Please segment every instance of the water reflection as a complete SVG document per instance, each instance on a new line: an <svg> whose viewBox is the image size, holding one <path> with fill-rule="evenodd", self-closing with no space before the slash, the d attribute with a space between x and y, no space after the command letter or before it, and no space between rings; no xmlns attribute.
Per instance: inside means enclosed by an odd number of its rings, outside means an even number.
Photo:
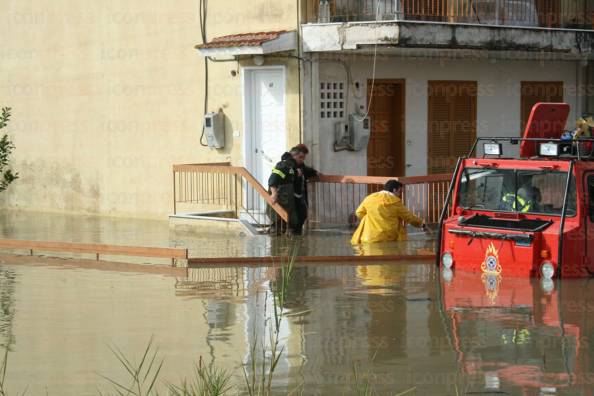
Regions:
<svg viewBox="0 0 594 396"><path fill-rule="evenodd" d="M594 356L591 340L594 335L594 282L583 280L557 282L552 289L532 280L501 278L494 293L479 276L454 272L446 283L431 263L405 263L391 264L370 262L359 266L321 265L295 268L284 307L288 315L279 332L284 351L275 377L274 390L281 395L300 388L304 394L354 394L353 365L357 365L378 394L394 394L416 386L416 395L473 394L590 394L594 379ZM126 351L141 351L147 339L152 335L166 357L162 380L174 382L192 372L192 365L201 355L205 362L233 371L235 385L243 386L242 364L261 359L262 348L269 346L268 332L273 310L272 283L280 279L279 268L225 268L189 269L187 277L179 278L100 271L42 267L29 268L13 265L0 266L0 327L0 341L14 339L9 381L16 391L29 387L31 394L42 393L47 385L50 394L95 394L99 373L112 376L120 375L107 346L114 343Z"/></svg>
<svg viewBox="0 0 594 396"><path fill-rule="evenodd" d="M453 338L460 371L468 382L478 388L482 382L485 390L498 391L504 389L513 389L520 394L590 394L594 381L593 349L590 343L594 334L594 322L591 317L594 312L594 282L590 280L565 280L555 285L556 289L535 279L501 278L497 287L492 287L476 274L456 273L451 282L444 284L443 299L449 329Z"/></svg>
<svg viewBox="0 0 594 396"><path fill-rule="evenodd" d="M13 326L15 311L15 292L16 276L13 270L0 267L0 348L9 348L14 343Z"/></svg>

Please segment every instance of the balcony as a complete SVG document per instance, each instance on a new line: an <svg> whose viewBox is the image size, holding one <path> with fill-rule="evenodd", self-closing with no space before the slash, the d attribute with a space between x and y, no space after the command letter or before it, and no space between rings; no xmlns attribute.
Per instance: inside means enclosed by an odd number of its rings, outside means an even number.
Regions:
<svg viewBox="0 0 594 396"><path fill-rule="evenodd" d="M307 23L302 26L304 52L365 51L372 45L384 46L384 50L397 52L403 50L426 49L449 50L465 49L472 50L503 51L515 58L541 53L554 54L549 59L582 60L592 59L594 52L594 4L589 0L330 0L327 6L321 6L322 2L318 0L310 0L306 11Z"/></svg>
<svg viewBox="0 0 594 396"><path fill-rule="evenodd" d="M594 6L588 4L589 0L329 0L329 9L326 13L319 0L309 0L307 7L307 23L367 22L372 21L425 21L461 24L460 23L498 26L531 27L594 30Z"/></svg>

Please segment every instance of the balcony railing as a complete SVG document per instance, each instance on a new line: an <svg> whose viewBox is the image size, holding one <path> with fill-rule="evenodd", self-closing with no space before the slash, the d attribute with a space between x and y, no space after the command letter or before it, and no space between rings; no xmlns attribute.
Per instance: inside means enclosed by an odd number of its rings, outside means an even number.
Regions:
<svg viewBox="0 0 594 396"><path fill-rule="evenodd" d="M420 21L429 21L451 23L467 23L489 25L555 28L594 30L594 9L589 0L330 0L328 8L321 5L325 3L318 0L309 0L307 9L308 23L315 23L401 20Z"/></svg>

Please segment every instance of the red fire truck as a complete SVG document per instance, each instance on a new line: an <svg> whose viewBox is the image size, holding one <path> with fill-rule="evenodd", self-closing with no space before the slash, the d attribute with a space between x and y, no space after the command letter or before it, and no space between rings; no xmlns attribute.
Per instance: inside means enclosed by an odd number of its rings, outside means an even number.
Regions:
<svg viewBox="0 0 594 396"><path fill-rule="evenodd" d="M594 140L590 137L574 137L564 132L570 110L569 105L562 103L538 103L532 110L523 138L504 137L478 138L469 155L458 160L444 210L441 216L437 241L438 264L445 270L444 276L451 276L453 270L481 273L493 283L502 276L539 276L545 279L556 277L594 277L594 153L592 148Z"/></svg>

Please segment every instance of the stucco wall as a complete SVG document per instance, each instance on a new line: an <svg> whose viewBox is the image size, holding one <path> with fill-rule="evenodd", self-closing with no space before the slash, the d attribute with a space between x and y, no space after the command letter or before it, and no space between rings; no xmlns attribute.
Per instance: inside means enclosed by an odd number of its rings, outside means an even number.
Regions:
<svg viewBox="0 0 594 396"><path fill-rule="evenodd" d="M223 108L228 118L228 145L224 150L216 151L203 148L199 145L203 108L203 59L193 47L201 41L197 0L181 0L174 3L162 0L122 0L106 2L60 0L44 3L6 0L0 15L0 105L13 107L13 120L9 129L17 146L13 163L21 178L7 192L0 195L0 206L30 210L84 212L141 217L163 217L172 210L171 164L229 160L241 164L241 138L232 138L233 131L242 131L241 89L240 76L232 77L230 71L238 69L238 63L217 63L210 66L210 110ZM208 38L234 33L295 28L297 11L293 2L227 0L223 2L209 2ZM298 103L298 80L291 75L296 69L296 61L285 59L267 60L267 64L288 64L288 108ZM298 139L298 115L288 110L288 129L291 143Z"/></svg>
<svg viewBox="0 0 594 396"><path fill-rule="evenodd" d="M377 64L376 78L381 79L406 79L406 152L407 176L425 175L427 171L427 158L428 80L464 80L477 81L479 93L477 104L477 136L519 136L521 119L520 92L521 81L565 81L565 100L573 107L569 122L582 112L576 93L576 78L579 84L584 69L576 62L550 62L474 59L439 59L423 58L409 59L392 56L379 56ZM310 129L315 132L306 136L306 140L315 146L319 143L320 156L317 164L325 174L340 174L367 175L367 154L365 150L360 152L333 152L335 120L324 120L319 117L319 99L314 106L317 124ZM367 101L367 81L372 77L372 57L365 55L350 55L342 58L349 66L352 77L350 93L350 111L358 110L364 112ZM319 81L346 81L346 72L342 65L326 60L319 60ZM357 81L362 89L357 92L353 86ZM313 97L318 98L319 94L315 91ZM317 91L319 84L313 84Z"/></svg>

